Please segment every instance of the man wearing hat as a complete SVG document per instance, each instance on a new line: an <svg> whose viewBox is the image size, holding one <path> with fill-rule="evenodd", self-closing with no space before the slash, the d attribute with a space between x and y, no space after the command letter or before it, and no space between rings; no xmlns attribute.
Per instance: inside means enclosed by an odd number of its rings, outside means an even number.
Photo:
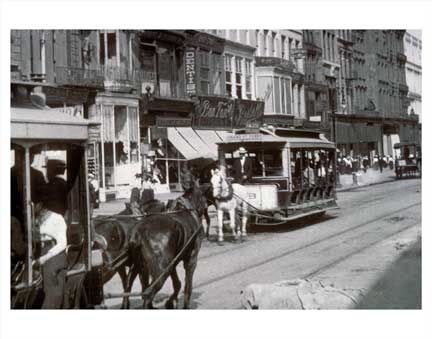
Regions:
<svg viewBox="0 0 432 339"><path fill-rule="evenodd" d="M252 176L252 163L251 159L247 157L247 152L245 148L241 146L238 150L240 157L236 159L235 160L233 166L235 183L236 182L240 184L243 184L250 180Z"/></svg>

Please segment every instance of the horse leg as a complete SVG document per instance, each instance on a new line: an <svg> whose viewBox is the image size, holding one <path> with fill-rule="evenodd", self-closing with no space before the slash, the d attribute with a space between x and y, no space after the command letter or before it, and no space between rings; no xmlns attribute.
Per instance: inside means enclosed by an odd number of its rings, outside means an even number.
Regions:
<svg viewBox="0 0 432 339"><path fill-rule="evenodd" d="M122 283L123 291L126 292L128 284L129 276L131 274L131 270L130 269L127 275L126 272L125 264L117 269L117 271L120 277ZM125 308L129 308L129 298L127 297L123 297L122 305L121 308L123 309Z"/></svg>
<svg viewBox="0 0 432 339"><path fill-rule="evenodd" d="M184 300L184 304L183 308L188 309L190 304L190 300L192 292L193 279L193 275L197 264L198 253L201 245L201 241L197 241L193 250L189 258L184 261L185 275L185 279Z"/></svg>
<svg viewBox="0 0 432 339"><path fill-rule="evenodd" d="M178 299L178 295L181 289L181 282L179 278L175 267L174 267L171 273L171 277L174 291L173 293L167 302L166 301L165 307L168 309L176 309L177 307Z"/></svg>
<svg viewBox="0 0 432 339"><path fill-rule="evenodd" d="M119 271L120 276L125 275L125 279L124 277L125 282L123 285L124 291L125 293L129 293L132 289L133 283L138 273L134 263L129 267L129 271L127 276L126 278L125 266L122 266L119 270ZM130 306L129 297L125 296L126 297L123 297L122 307L120 308L125 309L129 309ZM121 271L124 273L120 273ZM123 283L123 279L122 277L122 281Z"/></svg>
<svg viewBox="0 0 432 339"><path fill-rule="evenodd" d="M223 242L223 211L220 209L217 210L218 226L217 235L218 239L216 240L220 243Z"/></svg>
<svg viewBox="0 0 432 339"><path fill-rule="evenodd" d="M241 234L242 240L246 240L247 238L247 229L246 231L248 217L247 216L247 210L244 208L243 207L242 214L242 225Z"/></svg>
<svg viewBox="0 0 432 339"><path fill-rule="evenodd" d="M210 224L210 218L208 212L208 208L207 208L205 209L204 210L204 215L206 223L206 236L207 240L209 240Z"/></svg>
<svg viewBox="0 0 432 339"><path fill-rule="evenodd" d="M240 235L240 229L237 234L236 231L236 210L234 209L232 209L229 211L230 225L233 237L237 240L239 235Z"/></svg>

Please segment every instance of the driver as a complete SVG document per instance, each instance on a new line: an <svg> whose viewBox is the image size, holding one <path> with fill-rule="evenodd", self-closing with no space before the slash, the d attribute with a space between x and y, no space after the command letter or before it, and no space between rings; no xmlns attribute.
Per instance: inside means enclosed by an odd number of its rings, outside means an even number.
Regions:
<svg viewBox="0 0 432 339"><path fill-rule="evenodd" d="M35 207L35 224L39 234L40 250L40 257L33 262L33 266L36 268L40 267L43 279L43 287L45 296L42 308L51 309L57 309L62 307L63 301L63 293L65 281L65 269L67 265L66 253L65 252L67 244L67 226L65 220L61 215L50 210L45 206L43 202L38 202Z"/></svg>
<svg viewBox="0 0 432 339"><path fill-rule="evenodd" d="M235 182L236 182L243 185L244 183L249 181L251 179L252 175L252 163L251 159L247 156L247 152L245 148L241 146L238 150L239 154L240 154L240 158L235 159L235 160L233 164L234 176Z"/></svg>

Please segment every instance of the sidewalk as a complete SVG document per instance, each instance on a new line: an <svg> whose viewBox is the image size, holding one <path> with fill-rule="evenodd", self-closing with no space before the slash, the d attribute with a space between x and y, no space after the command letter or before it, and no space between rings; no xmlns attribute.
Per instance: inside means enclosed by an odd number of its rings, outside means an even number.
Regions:
<svg viewBox="0 0 432 339"><path fill-rule="evenodd" d="M370 169L365 173L362 171L358 173L358 185L354 185L352 175L340 175L340 181L341 187L337 189L338 192L345 191L359 187L394 181L395 177L394 171L387 168L382 172ZM94 216L101 215L111 215L119 213L125 208L125 202L129 201L125 199L118 199L120 200L109 201L101 204L99 209L94 210L93 214ZM182 194L179 192L175 192L171 193L165 193L155 194L155 198L164 202L166 202L171 199L175 199Z"/></svg>
<svg viewBox="0 0 432 339"><path fill-rule="evenodd" d="M93 216L104 215L113 215L119 213L125 209L125 203L129 201L128 199L121 199L117 200L109 201L104 203L100 203L99 209L93 210ZM171 199L175 199L183 193L180 192L174 192L170 193L165 193L155 194L155 198L161 201L166 202Z"/></svg>
<svg viewBox="0 0 432 339"><path fill-rule="evenodd" d="M384 168L382 173L378 170L369 169L366 173L362 171L357 172L357 184L354 184L353 179L353 175L351 174L340 175L340 182L341 186L336 191L346 191L358 187L367 186L381 183L390 182L394 181L396 178L394 170L390 170L389 168Z"/></svg>

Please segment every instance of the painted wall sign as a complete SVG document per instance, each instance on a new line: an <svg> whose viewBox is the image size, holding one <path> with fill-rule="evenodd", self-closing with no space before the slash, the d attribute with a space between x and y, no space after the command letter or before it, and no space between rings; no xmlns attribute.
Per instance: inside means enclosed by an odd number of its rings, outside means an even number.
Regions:
<svg viewBox="0 0 432 339"><path fill-rule="evenodd" d="M194 48L187 48L185 52L185 67L186 89L186 93L189 95L196 95L197 91L196 86L196 53Z"/></svg>
<svg viewBox="0 0 432 339"><path fill-rule="evenodd" d="M254 126L258 125L258 126L262 125L264 113L264 101L247 100L243 100L239 99L241 100L236 100L236 108L235 113L233 117L233 128L242 128L248 126Z"/></svg>
<svg viewBox="0 0 432 339"><path fill-rule="evenodd" d="M235 101L232 99L207 96L200 96L195 103L194 121L193 122L194 127L221 128L232 128L232 121L235 108Z"/></svg>

